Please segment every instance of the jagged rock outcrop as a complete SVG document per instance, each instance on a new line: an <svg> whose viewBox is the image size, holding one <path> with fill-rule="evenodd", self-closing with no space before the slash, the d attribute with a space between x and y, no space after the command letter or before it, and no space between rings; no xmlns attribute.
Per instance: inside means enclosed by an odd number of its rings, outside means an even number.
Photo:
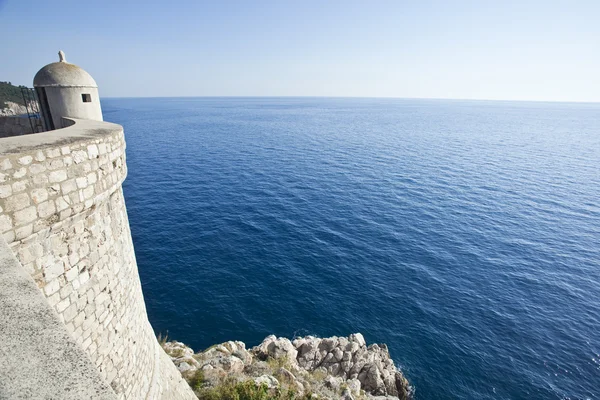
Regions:
<svg viewBox="0 0 600 400"><path fill-rule="evenodd" d="M202 376L202 387L213 387L218 385L225 379L234 379L238 381L252 380L258 384L263 384L269 389L285 387L301 395L309 393L314 397L325 399L408 399L411 395L411 388L401 372L396 368L386 345L374 344L367 346L362 334L358 333L345 337L318 338L313 336L297 338L292 341L286 338L278 338L272 335L265 338L261 344L248 350L243 342L226 342L212 347L195 355L191 349L180 342L167 342L162 345L188 382L194 381L197 387L198 374Z"/></svg>

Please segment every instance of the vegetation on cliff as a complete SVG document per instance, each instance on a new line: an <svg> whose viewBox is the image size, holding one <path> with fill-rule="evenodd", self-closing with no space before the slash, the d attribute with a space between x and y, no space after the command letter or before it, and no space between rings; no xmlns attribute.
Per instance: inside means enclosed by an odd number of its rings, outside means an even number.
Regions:
<svg viewBox="0 0 600 400"><path fill-rule="evenodd" d="M312 394L308 393L300 394L292 389L280 388L270 389L266 383L259 384L252 380L240 381L234 378L226 378L215 387L208 387L196 386L193 390L200 400L312 400Z"/></svg>
<svg viewBox="0 0 600 400"><path fill-rule="evenodd" d="M367 346L361 334L354 334L347 337L318 338L310 336L293 340L269 336L260 345L246 351L244 342L228 342L213 346L206 350L195 354L192 349L179 342L160 342L200 400L265 400L269 399L280 400L336 399L350 400L367 399L406 400L411 397L411 388L401 372L394 365L386 346L374 344Z"/></svg>
<svg viewBox="0 0 600 400"><path fill-rule="evenodd" d="M4 82L0 81L0 109L8 107L8 102L15 103L24 106L25 104L21 92L21 86L16 86L9 82Z"/></svg>

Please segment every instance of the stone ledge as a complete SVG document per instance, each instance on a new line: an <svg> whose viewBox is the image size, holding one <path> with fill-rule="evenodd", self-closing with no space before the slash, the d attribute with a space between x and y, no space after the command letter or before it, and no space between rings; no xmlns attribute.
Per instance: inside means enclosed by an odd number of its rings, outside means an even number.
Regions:
<svg viewBox="0 0 600 400"><path fill-rule="evenodd" d="M13 137L0 138L0 155L7 155L17 153L22 153L70 144L80 141L99 139L119 132L123 133L123 127L117 124L101 121L83 120L68 118L63 118L65 125L71 125L64 128L45 132Z"/></svg>

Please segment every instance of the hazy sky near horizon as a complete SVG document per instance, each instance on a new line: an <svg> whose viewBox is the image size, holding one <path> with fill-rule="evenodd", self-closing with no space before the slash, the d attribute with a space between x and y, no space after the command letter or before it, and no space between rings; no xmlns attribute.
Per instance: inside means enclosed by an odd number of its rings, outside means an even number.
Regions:
<svg viewBox="0 0 600 400"><path fill-rule="evenodd" d="M65 51L68 60L86 69L98 82L101 96L345 96L577 101L600 101L600 0L579 0L463 1L459 0L387 1L322 0L284 1L205 1L183 0L160 1L0 0L0 36L2 40L0 79L31 86L33 77L40 67L57 59L58 49Z"/></svg>

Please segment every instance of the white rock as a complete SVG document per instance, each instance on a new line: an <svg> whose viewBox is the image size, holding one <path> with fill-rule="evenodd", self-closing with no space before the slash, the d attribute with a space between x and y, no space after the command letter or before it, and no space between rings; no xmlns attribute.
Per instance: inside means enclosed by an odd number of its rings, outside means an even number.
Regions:
<svg viewBox="0 0 600 400"><path fill-rule="evenodd" d="M269 357L276 359L287 358L287 360L293 363L295 363L298 352L289 339L285 338L276 338L273 334L264 339L262 343L257 347L253 348L253 352L261 359L265 359Z"/></svg>
<svg viewBox="0 0 600 400"><path fill-rule="evenodd" d="M356 334L351 334L349 337L349 341L357 343L360 347L362 347L366 345L365 339L361 333L354 333Z"/></svg>
<svg viewBox="0 0 600 400"><path fill-rule="evenodd" d="M352 394L356 396L360 395L361 385L360 381L357 379L349 379L345 382L349 390Z"/></svg>
<svg viewBox="0 0 600 400"><path fill-rule="evenodd" d="M177 366L180 372L184 372L189 370L192 369L192 366L185 362L182 362Z"/></svg>
<svg viewBox="0 0 600 400"><path fill-rule="evenodd" d="M254 382L258 385L260 385L265 384L269 390L270 389L271 389L279 387L279 381L274 377L270 375L263 375L259 377L254 379Z"/></svg>

